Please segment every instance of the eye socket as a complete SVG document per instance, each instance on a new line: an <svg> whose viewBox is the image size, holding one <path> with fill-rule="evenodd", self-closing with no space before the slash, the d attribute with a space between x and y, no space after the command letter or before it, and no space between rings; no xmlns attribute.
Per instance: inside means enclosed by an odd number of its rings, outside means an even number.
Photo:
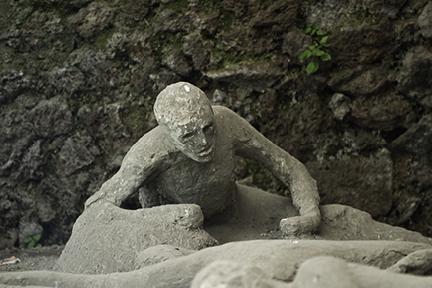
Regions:
<svg viewBox="0 0 432 288"><path fill-rule="evenodd" d="M210 123L208 124L203 127L203 131L205 132L209 131L213 129L213 123Z"/></svg>
<svg viewBox="0 0 432 288"><path fill-rule="evenodd" d="M193 132L189 132L181 136L179 137L184 140L189 138L193 136Z"/></svg>

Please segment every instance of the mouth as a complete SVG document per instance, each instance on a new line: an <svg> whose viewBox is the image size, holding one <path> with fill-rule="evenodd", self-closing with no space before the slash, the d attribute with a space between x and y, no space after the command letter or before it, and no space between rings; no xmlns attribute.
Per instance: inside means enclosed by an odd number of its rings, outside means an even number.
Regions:
<svg viewBox="0 0 432 288"><path fill-rule="evenodd" d="M205 157L210 155L213 151L213 146L210 146L206 148L197 153L198 156L201 157Z"/></svg>

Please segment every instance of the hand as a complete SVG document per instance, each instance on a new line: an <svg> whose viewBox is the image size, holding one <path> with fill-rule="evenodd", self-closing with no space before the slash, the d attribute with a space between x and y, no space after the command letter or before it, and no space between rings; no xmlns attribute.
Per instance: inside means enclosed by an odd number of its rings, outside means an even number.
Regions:
<svg viewBox="0 0 432 288"><path fill-rule="evenodd" d="M297 216L293 217L285 218L280 221L280 228L282 232L285 236L298 236L311 233L315 231L318 227L320 222L320 215L308 215L304 216Z"/></svg>
<svg viewBox="0 0 432 288"><path fill-rule="evenodd" d="M172 219L173 223L183 226L190 229L195 229L201 227L204 221L204 217L201 209L198 205L192 204L174 204L172 205L158 206L161 207L166 207L160 209L164 209L168 210L165 213Z"/></svg>

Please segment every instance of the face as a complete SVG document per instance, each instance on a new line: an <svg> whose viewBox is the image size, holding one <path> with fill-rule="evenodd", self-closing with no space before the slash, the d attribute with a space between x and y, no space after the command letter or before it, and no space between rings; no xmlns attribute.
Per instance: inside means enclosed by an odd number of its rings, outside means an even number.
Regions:
<svg viewBox="0 0 432 288"><path fill-rule="evenodd" d="M176 147L191 159L200 162L209 162L213 157L215 144L215 132L216 132L213 113L210 107L205 107L200 111L182 121L173 121L173 123L168 123L166 127Z"/></svg>

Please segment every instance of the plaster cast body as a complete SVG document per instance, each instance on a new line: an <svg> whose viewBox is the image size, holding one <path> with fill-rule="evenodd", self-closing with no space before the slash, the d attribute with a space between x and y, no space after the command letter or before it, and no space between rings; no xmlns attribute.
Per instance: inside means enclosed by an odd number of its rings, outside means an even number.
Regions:
<svg viewBox="0 0 432 288"><path fill-rule="evenodd" d="M328 256L319 256L308 259L301 264L292 283L287 283L273 279L271 276L256 266L244 265L231 261L220 261L214 262L203 269L195 276L192 282L191 288L215 288L219 287L232 288L246 288L250 287L261 288L364 288L427 288L432 287L432 277L421 277L410 275L400 274L407 271L403 271L395 272L395 267L405 266L407 263L415 265L419 270L413 270L414 274L418 272L424 272L425 266L430 268L430 264L426 263L418 264L417 260L413 262L413 258L427 255L430 261L430 250L418 250L399 260L396 264L385 270L382 270L376 267L353 263L347 261L339 258ZM426 275L423 273L417 273L421 275Z"/></svg>
<svg viewBox="0 0 432 288"><path fill-rule="evenodd" d="M123 160L120 170L110 179L103 184L99 191L87 200L86 207L99 200L109 201L118 206L130 195L139 192L141 205L145 208L166 204L189 203L199 205L203 211L204 216L208 218L223 211L232 204L237 187L234 177L235 155L255 160L268 169L289 187L294 205L299 211L300 216L282 219L281 230L286 234L300 234L314 231L320 224L319 197L315 181L307 171L304 165L285 151L267 139L242 118L227 108L219 106L211 106L205 94L198 88L188 83L180 82L169 86L158 95L154 109L159 125L145 135L132 147Z"/></svg>
<svg viewBox="0 0 432 288"><path fill-rule="evenodd" d="M268 278L255 278L290 282L299 274L298 267L308 259L323 255L337 257L352 262L375 266L381 268L387 268L405 256L418 250L431 249L430 245L426 244L401 241L337 241L315 240L255 240L234 242L214 247L206 248L188 255L170 259L129 272L94 275L63 273L51 271L36 271L0 273L0 284L22 286L38 285L46 287L85 288L116 288L120 287L137 288L145 287L162 288L183 288L190 287L191 281L200 270L215 261L233 261L243 267L248 266L257 267L263 271L262 275L267 274ZM311 274L315 272L330 278L347 278L346 274L329 269L325 270L328 266L321 266L320 269L311 270L307 269ZM230 268L227 273L218 278L225 283L229 283L230 275ZM239 287L288 287L286 286L250 286L236 286ZM232 288L233 286L222 286L203 286L207 287L223 287ZM400 287L431 287L429 286L405 286ZM287 284L274 281L269 281L272 283ZM337 287L335 286L314 286L318 287ZM397 287L399 286L381 286L385 287ZM363 287L375 287L373 286L358 286ZM144 251L147 255L152 253ZM345 287L356 287L354 286L341 286ZM371 279L375 275L371 274Z"/></svg>

